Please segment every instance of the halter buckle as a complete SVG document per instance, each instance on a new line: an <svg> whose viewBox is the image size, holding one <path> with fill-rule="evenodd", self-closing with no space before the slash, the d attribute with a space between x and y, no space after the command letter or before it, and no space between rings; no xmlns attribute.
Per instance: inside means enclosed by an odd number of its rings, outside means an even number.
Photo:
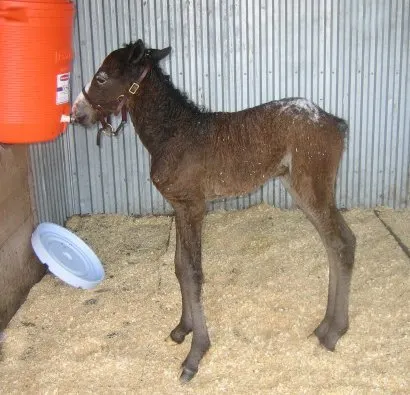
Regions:
<svg viewBox="0 0 410 395"><path fill-rule="evenodd" d="M140 87L140 85L138 83L134 82L129 89L129 92L134 95L138 90Z"/></svg>
<svg viewBox="0 0 410 395"><path fill-rule="evenodd" d="M112 125L108 123L107 122L104 126L99 129L99 132L104 134L105 135L110 136L114 136L115 134L114 130Z"/></svg>

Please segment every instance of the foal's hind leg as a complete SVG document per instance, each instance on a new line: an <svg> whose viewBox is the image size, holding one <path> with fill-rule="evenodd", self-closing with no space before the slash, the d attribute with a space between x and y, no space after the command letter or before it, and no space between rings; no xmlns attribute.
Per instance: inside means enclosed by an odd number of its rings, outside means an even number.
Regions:
<svg viewBox="0 0 410 395"><path fill-rule="evenodd" d="M323 240L328 253L329 265L329 278L328 301L325 316L320 325L316 328L314 332L322 345L333 351L338 340L348 330L348 303L350 286L356 241L354 235L339 212L334 206L329 209L329 215L327 219L319 217L311 220L317 222L316 226Z"/></svg>
<svg viewBox="0 0 410 395"><path fill-rule="evenodd" d="M340 213L335 207L332 176L326 184L326 178L306 177L307 182L301 181L304 177L293 179L291 173L282 177L283 183L295 201L315 227L319 233L327 251L329 264L329 275L328 298L325 316L314 332L323 346L333 351L338 340L348 330L348 306L349 292L356 244L354 235Z"/></svg>

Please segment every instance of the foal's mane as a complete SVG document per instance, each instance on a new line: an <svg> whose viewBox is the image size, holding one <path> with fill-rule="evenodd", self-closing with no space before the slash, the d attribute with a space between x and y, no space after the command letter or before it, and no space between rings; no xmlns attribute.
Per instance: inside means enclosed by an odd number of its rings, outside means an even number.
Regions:
<svg viewBox="0 0 410 395"><path fill-rule="evenodd" d="M166 86L170 96L177 102L181 104L186 108L187 108L196 114L200 113L205 112L204 108L200 107L190 99L188 97L186 93L181 91L176 87L172 81L170 76L164 73L161 67L156 63L153 66L153 70L156 74L160 81L162 83Z"/></svg>

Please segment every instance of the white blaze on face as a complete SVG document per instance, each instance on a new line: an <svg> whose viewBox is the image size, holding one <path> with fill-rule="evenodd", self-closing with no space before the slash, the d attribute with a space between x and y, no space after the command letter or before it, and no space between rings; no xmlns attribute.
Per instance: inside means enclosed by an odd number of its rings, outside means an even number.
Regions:
<svg viewBox="0 0 410 395"><path fill-rule="evenodd" d="M72 112L74 115L76 110L80 105L80 107L86 103L87 102L82 91L81 91L75 100L72 107ZM88 93L89 88L91 84L91 82L90 82L85 86L84 90Z"/></svg>
<svg viewBox="0 0 410 395"><path fill-rule="evenodd" d="M81 91L75 100L73 104L71 113L74 120L76 122L87 126L96 122L96 116L94 110L84 96L83 92ZM83 90L88 93L89 88L92 83L88 83Z"/></svg>

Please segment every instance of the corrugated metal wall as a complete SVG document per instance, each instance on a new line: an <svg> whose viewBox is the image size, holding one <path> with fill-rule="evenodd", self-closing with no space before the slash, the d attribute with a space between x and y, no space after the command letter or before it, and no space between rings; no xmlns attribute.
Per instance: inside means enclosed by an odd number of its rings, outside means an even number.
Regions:
<svg viewBox="0 0 410 395"><path fill-rule="evenodd" d="M342 207L371 207L383 205L395 208L408 207L410 195L410 62L409 53L410 39L409 0L178 0L174 1L150 0L83 0L77 2L76 30L74 39L75 57L72 88L74 97L92 75L107 54L125 43L141 38L152 47L172 46L173 52L163 65L177 86L199 104L216 111L235 111L264 102L289 96L301 96L310 99L328 111L346 119L350 126L350 137L339 175L337 191L338 204ZM41 162L35 169L40 205L44 206L44 218L50 218L50 210L54 210L57 217L79 213L114 212L132 214L169 213L170 208L149 180L149 156L129 125L121 136L111 139L105 136L101 150L95 144L95 128L87 131L80 127L71 127L69 132L48 148L32 148L33 163ZM279 183L271 181L253 194L212 204L211 208L243 208L262 201L281 207L290 207L291 201Z"/></svg>
<svg viewBox="0 0 410 395"><path fill-rule="evenodd" d="M69 153L66 144L66 138L61 137L51 143L32 144L30 147L30 159L31 165L32 183L34 190L34 200L36 204L35 216L38 222L54 222L59 224L63 224L67 218L76 212L72 205L72 197L70 194L70 184L72 176L69 171L69 161L67 160Z"/></svg>

